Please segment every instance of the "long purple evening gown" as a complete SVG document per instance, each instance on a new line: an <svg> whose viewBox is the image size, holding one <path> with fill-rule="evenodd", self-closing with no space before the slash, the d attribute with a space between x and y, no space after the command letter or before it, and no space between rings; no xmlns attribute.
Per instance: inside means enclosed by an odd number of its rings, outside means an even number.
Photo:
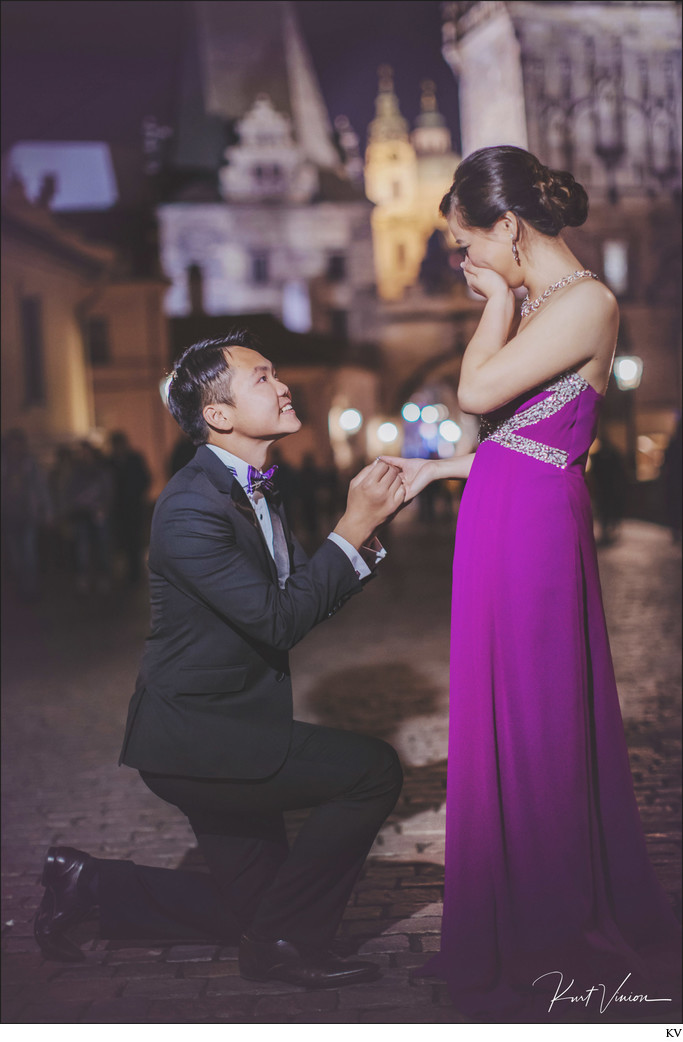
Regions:
<svg viewBox="0 0 683 1042"><path fill-rule="evenodd" d="M417 974L446 979L454 1005L470 1019L497 1020L516 1013L529 1020L559 1021L579 1004L588 1018L603 1021L597 992L589 1005L557 1001L549 1013L548 992L555 993L561 971L574 996L594 984L606 983L607 999L631 970L622 993L646 992L651 997L670 997L648 958L660 947L670 949L678 934L678 924L649 862L634 793L602 605L589 496L583 472L603 399L579 374L570 371L483 420L481 442L463 495L457 528L454 564L444 913L440 951ZM621 1017L667 1015L677 1003L621 1004Z"/></svg>

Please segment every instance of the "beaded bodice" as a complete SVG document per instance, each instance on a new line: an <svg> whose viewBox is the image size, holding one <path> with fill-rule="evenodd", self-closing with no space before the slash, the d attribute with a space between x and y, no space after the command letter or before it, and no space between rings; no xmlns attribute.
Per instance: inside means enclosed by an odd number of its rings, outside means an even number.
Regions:
<svg viewBox="0 0 683 1042"><path fill-rule="evenodd" d="M594 398L601 398L581 375L569 371L538 390L534 396L539 400L524 403L510 415L502 416L498 413L483 415L479 435L479 442L493 442L557 468L564 469L571 463L570 449L575 446L549 443L554 441L566 439L567 431L575 429L575 423L563 424L563 430L552 432L547 423L543 424L543 437L538 440L520 432L557 416L586 390L592 390ZM586 431L580 431L579 455L586 452L591 444L595 416L589 411Z"/></svg>

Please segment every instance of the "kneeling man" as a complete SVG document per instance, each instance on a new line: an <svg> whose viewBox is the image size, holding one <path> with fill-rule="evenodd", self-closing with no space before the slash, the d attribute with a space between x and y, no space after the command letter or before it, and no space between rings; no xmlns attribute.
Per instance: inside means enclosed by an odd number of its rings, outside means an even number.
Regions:
<svg viewBox="0 0 683 1042"><path fill-rule="evenodd" d="M45 893L35 920L35 935L45 957L70 961L84 958L66 931L97 908L103 938L238 940L240 973L253 980L277 979L308 987L326 987L375 979L380 974L373 963L339 960L329 949L354 884L377 833L398 798L403 774L395 751L383 741L293 720L288 651L318 623L334 614L363 585L383 552L372 533L399 508L405 496L399 470L377 460L351 480L344 516L310 560L291 533L270 472L262 473L270 445L301 428L289 391L249 334L241 332L190 346L176 363L168 394L169 409L198 447L194 459L172 478L155 506L149 552L151 627L129 713L120 762L137 769L151 791L186 814L211 874L147 867L127 861L97 859L69 847L50 847L43 871ZM290 848L283 823L283 811L313 807Z"/></svg>

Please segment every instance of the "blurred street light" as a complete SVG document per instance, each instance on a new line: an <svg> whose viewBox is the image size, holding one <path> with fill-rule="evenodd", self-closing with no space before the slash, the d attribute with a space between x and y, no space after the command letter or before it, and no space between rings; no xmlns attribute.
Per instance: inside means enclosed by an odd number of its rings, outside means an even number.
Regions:
<svg viewBox="0 0 683 1042"><path fill-rule="evenodd" d="M453 420L444 420L439 427L439 434L446 442L455 443L462 437L462 429Z"/></svg>
<svg viewBox="0 0 683 1042"><path fill-rule="evenodd" d="M627 466L632 477L637 478L637 427L635 401L635 391L640 385L643 369L643 360L637 356L624 356L616 357L614 364L614 373L617 385L621 391L625 392L623 398L625 413L627 453Z"/></svg>
<svg viewBox="0 0 683 1042"><path fill-rule="evenodd" d="M346 433L352 433L360 429L363 422L363 418L360 412L355 409L346 409L341 414L339 418L339 425Z"/></svg>
<svg viewBox="0 0 683 1042"><path fill-rule="evenodd" d="M620 356L615 359L614 366L614 373L617 384L621 391L637 389L640 384L643 370L643 364L642 359L636 356Z"/></svg>
<svg viewBox="0 0 683 1042"><path fill-rule="evenodd" d="M412 402L408 402L403 406L402 413L404 420L411 423L417 421L420 417L420 407L416 404Z"/></svg>
<svg viewBox="0 0 683 1042"><path fill-rule="evenodd" d="M398 429L393 422L386 422L381 424L377 431L377 435L380 441L386 444L388 444L396 440L398 436Z"/></svg>

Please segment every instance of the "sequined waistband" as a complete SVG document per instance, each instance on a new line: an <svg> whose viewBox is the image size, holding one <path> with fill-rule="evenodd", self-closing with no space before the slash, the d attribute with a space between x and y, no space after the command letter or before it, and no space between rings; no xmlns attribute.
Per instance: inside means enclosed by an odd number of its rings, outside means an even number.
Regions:
<svg viewBox="0 0 683 1042"><path fill-rule="evenodd" d="M572 372L562 376L547 387L548 395L540 401L514 414L497 425L483 417L479 437L480 442L491 441L547 464L563 469L568 465L568 452L518 434L518 430L531 426L557 413L568 403L579 396L589 385L579 374Z"/></svg>

